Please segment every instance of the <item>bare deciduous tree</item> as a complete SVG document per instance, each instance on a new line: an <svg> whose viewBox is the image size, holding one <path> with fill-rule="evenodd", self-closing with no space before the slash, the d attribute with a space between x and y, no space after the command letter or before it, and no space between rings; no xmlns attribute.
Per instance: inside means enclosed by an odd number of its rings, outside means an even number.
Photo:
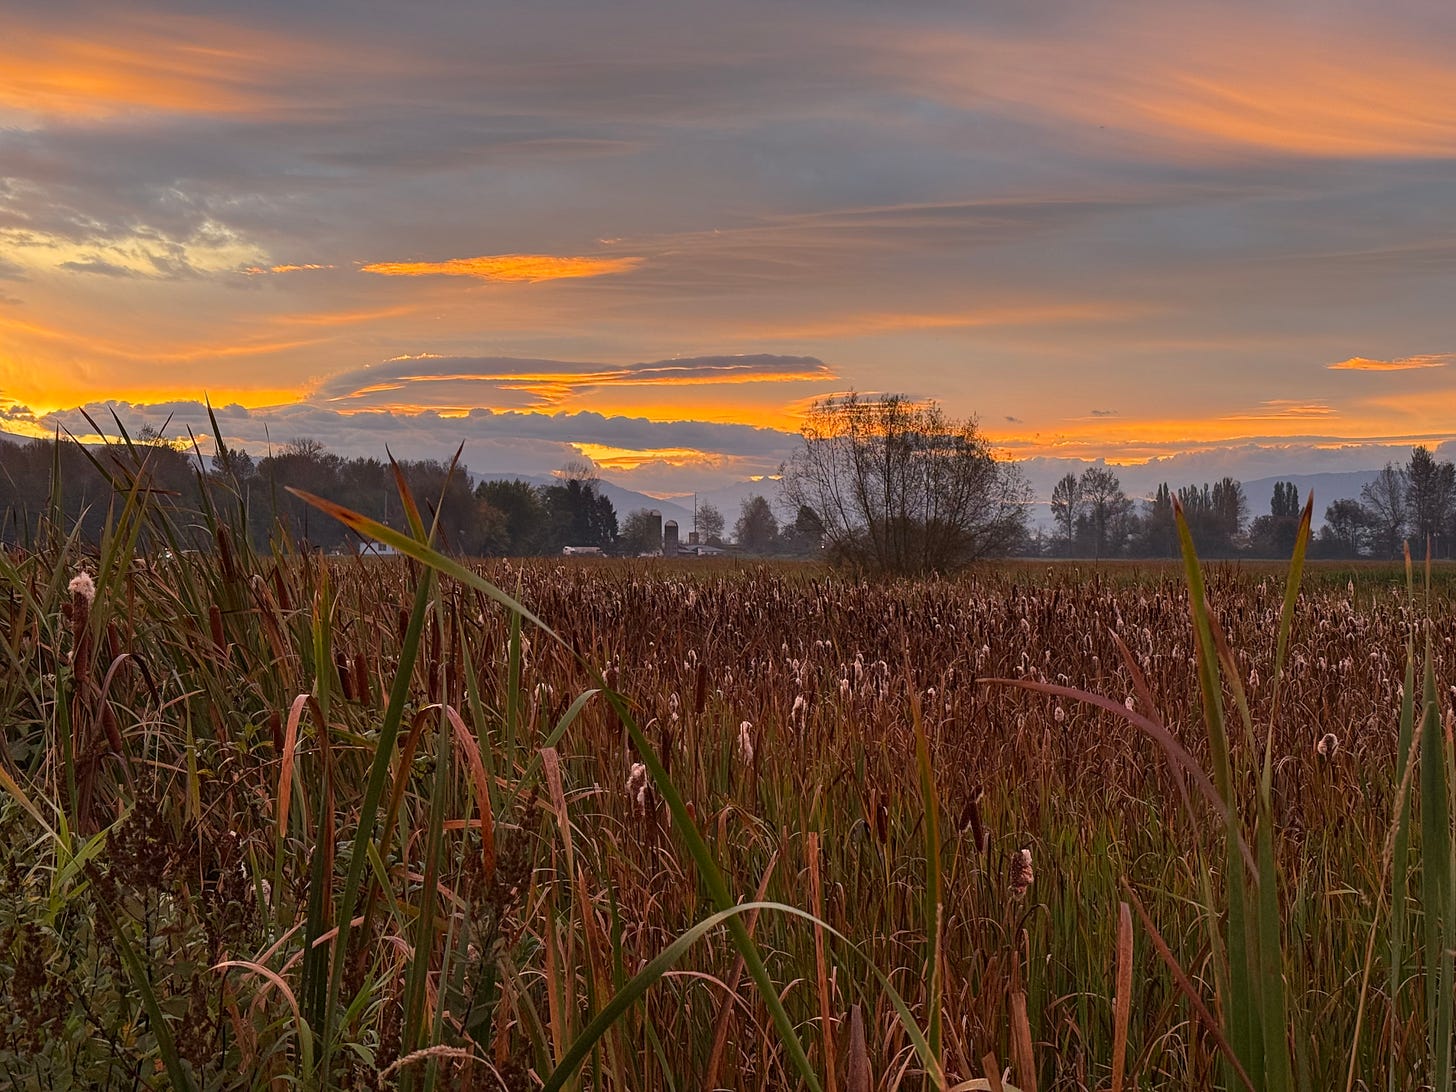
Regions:
<svg viewBox="0 0 1456 1092"><path fill-rule="evenodd" d="M705 501L698 505L696 512L697 528L703 542L714 545L720 545L725 531L725 517L717 507L709 502Z"/></svg>
<svg viewBox="0 0 1456 1092"><path fill-rule="evenodd" d="M936 403L920 403L900 395L870 398L852 394L814 404L801 431L803 445L783 469L783 494L795 507L808 506L822 521L826 545L834 556L865 570L889 573L947 571L977 559L1009 553L1024 537L1029 493L1020 469L1009 461L997 459L973 419L959 421L948 418Z"/></svg>
<svg viewBox="0 0 1456 1092"><path fill-rule="evenodd" d="M1116 543L1109 542L1109 531L1122 526L1133 505L1121 487L1119 478L1114 472L1104 466L1092 466L1084 470L1078 487L1084 506L1092 537L1095 558L1100 558L1111 551L1109 545L1117 547L1125 536L1119 530Z"/></svg>
<svg viewBox="0 0 1456 1092"><path fill-rule="evenodd" d="M1401 469L1388 462L1378 476L1362 488L1361 500L1370 518L1371 538L1378 554L1390 558L1396 557L1406 532L1408 520L1406 473Z"/></svg>
<svg viewBox="0 0 1456 1092"><path fill-rule="evenodd" d="M1056 483L1051 494L1050 503L1052 515L1069 555L1073 552L1077 522L1082 510L1082 495L1079 481L1076 475L1068 473Z"/></svg>

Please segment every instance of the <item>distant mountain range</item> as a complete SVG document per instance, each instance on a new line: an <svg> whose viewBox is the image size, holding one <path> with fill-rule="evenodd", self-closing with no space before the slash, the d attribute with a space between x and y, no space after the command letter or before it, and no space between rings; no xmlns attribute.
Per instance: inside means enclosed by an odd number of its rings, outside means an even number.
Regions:
<svg viewBox="0 0 1456 1092"><path fill-rule="evenodd" d="M1324 511L1335 500L1348 498L1358 500L1364 486L1376 478L1381 471L1373 470L1274 476L1242 482L1249 503L1251 515L1266 514L1275 483L1280 481L1291 482L1299 489L1299 499L1302 506L1312 490L1315 500L1314 520L1317 527L1321 524Z"/></svg>

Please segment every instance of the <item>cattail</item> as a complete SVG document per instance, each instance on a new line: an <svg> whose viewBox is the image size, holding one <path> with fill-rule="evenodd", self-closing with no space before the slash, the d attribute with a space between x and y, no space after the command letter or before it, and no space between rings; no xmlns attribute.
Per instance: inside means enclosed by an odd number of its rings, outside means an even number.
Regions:
<svg viewBox="0 0 1456 1092"><path fill-rule="evenodd" d="M1332 759L1339 749L1339 738L1333 733L1326 733L1318 741L1315 748L1318 756L1324 759Z"/></svg>
<svg viewBox="0 0 1456 1092"><path fill-rule="evenodd" d="M646 766L641 763L634 763L631 768L626 788L635 813L641 818L646 818L648 811L648 799L649 787Z"/></svg>
<svg viewBox="0 0 1456 1092"><path fill-rule="evenodd" d="M82 571L69 582L68 591L73 598L73 602L77 608L82 605L80 601L84 599L84 606L88 612L96 597L96 587L93 579L88 572Z"/></svg>
<svg viewBox="0 0 1456 1092"><path fill-rule="evenodd" d="M70 601L62 610L70 625L72 641L71 663L76 678L80 680L88 677L91 657L91 644L88 634L89 617L96 597L96 586L89 572L82 571L72 578L68 586Z"/></svg>
<svg viewBox="0 0 1456 1092"><path fill-rule="evenodd" d="M1061 724L1065 722L1066 718L1066 713L1063 707L1059 705L1054 708L1054 719L1056 723Z"/></svg>
<svg viewBox="0 0 1456 1092"><path fill-rule="evenodd" d="M1034 872L1032 864L1032 856L1030 848L1022 848L1013 856L1010 872L1011 891L1013 898L1019 901L1023 899L1034 881Z"/></svg>
<svg viewBox="0 0 1456 1092"><path fill-rule="evenodd" d="M738 747L740 764L745 767L751 767L754 761L755 753L752 731L753 727L751 721L745 720L740 723L738 738Z"/></svg>

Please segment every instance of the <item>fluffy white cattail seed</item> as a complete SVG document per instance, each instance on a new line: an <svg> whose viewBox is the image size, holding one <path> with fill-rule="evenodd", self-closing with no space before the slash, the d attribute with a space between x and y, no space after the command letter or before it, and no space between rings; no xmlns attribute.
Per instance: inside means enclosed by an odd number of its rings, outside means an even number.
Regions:
<svg viewBox="0 0 1456 1092"><path fill-rule="evenodd" d="M648 780L646 766L641 763L634 763L631 768L626 788L634 810L641 817L645 817L648 809Z"/></svg>
<svg viewBox="0 0 1456 1092"><path fill-rule="evenodd" d="M82 571L69 582L68 591L72 596L84 599L88 607L93 604L96 596L96 587L93 579L89 573Z"/></svg>
<svg viewBox="0 0 1456 1092"><path fill-rule="evenodd" d="M1013 857L1011 865L1010 877L1012 897L1019 901L1024 898L1034 881L1034 872L1032 864L1032 856L1030 848L1021 848Z"/></svg>
<svg viewBox="0 0 1456 1092"><path fill-rule="evenodd" d="M745 720L740 723L738 738L739 759L742 766L748 767L752 766L755 754L752 731L753 727L750 721Z"/></svg>

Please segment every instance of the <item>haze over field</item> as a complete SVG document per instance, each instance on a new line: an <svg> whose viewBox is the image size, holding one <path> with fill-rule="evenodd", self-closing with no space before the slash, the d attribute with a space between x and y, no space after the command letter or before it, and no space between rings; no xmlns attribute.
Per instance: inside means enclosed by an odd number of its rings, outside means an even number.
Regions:
<svg viewBox="0 0 1456 1092"><path fill-rule="evenodd" d="M0 51L0 431L22 435L91 431L75 407L113 403L127 423L207 433L203 397L211 398L228 442L254 450L305 435L344 455L448 456L462 439L476 472L541 475L584 455L621 486L656 496L715 491L775 470L794 446L801 412L812 399L853 388L939 398L953 415L975 414L998 448L1025 459L1034 484L1105 458L1135 494L1160 482L1372 471L1421 443L1456 456L1456 60L1456 8L1431 0L1380 6L1227 3L1066 5L667 4L661 1L603 5L55 4L9 12Z"/></svg>

